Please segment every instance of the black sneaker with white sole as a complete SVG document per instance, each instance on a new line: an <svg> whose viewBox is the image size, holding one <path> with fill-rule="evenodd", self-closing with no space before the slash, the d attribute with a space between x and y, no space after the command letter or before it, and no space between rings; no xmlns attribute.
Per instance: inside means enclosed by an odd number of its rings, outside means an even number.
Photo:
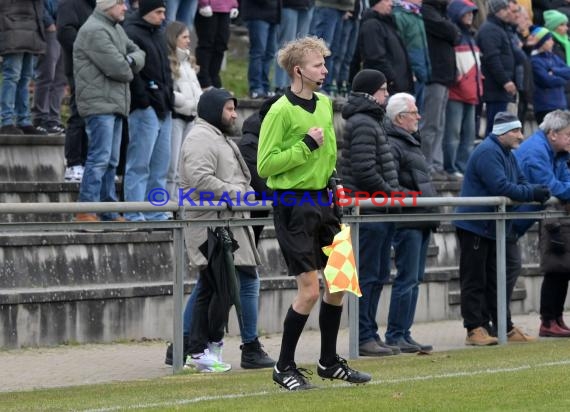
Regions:
<svg viewBox="0 0 570 412"><path fill-rule="evenodd" d="M273 382L290 391L297 391L317 388L309 382L310 377L307 375L312 375L312 371L302 368L297 368L295 364L293 364L283 371L279 371L276 364L273 369Z"/></svg>
<svg viewBox="0 0 570 412"><path fill-rule="evenodd" d="M336 363L328 367L323 367L319 361L317 368L317 374L323 379L334 379L343 380L351 383L360 384L368 382L372 379L370 375L353 369L349 367L346 360L336 354Z"/></svg>

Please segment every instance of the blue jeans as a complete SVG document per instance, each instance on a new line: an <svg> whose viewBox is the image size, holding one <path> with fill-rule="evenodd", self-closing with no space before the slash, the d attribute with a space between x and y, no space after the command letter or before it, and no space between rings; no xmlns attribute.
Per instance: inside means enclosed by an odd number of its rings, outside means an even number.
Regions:
<svg viewBox="0 0 570 412"><path fill-rule="evenodd" d="M115 182L116 169L119 159L123 120L120 116L109 114L107 115L94 115L85 117L86 130L88 138L88 149L83 178L80 185L79 202L113 202L117 201ZM104 220L112 220L117 217L118 213L105 213L100 216Z"/></svg>
<svg viewBox="0 0 570 412"><path fill-rule="evenodd" d="M179 21L185 23L190 29L194 23L194 17L196 13L198 6L198 0L166 0L166 17L168 21Z"/></svg>
<svg viewBox="0 0 570 412"><path fill-rule="evenodd" d="M386 343L394 342L400 339L410 337L410 330L414 319L418 297L420 283L423 281L424 275L427 251L430 239L431 230L409 229L398 229L394 236L395 261L397 269L397 276L393 282L386 335Z"/></svg>
<svg viewBox="0 0 570 412"><path fill-rule="evenodd" d="M293 40L304 37L308 34L310 25L313 15L313 8L306 10L301 10L284 7L281 12L281 20L277 32L277 43L279 48ZM274 78L275 88L284 89L291 83L288 75L276 62Z"/></svg>
<svg viewBox="0 0 570 412"><path fill-rule="evenodd" d="M447 86L437 83L426 84L424 91L424 106L422 116L420 123L420 131L422 138L421 147L429 166L430 172L437 171L443 171L443 152L442 143L445 126L445 115L448 97L448 90Z"/></svg>
<svg viewBox="0 0 570 412"><path fill-rule="evenodd" d="M342 18L346 12L341 10L327 7L315 7L313 21L314 29L312 29L312 34L323 39L331 51L331 55L325 58L325 66L329 70L323 86L324 91L330 92L332 83L335 79L333 75L335 69L334 65L341 47L341 32Z"/></svg>
<svg viewBox="0 0 570 412"><path fill-rule="evenodd" d="M240 297L242 308L242 322L239 322L242 343L252 343L258 336L257 331L259 292L260 282L259 277L255 278L239 270L236 270L240 284ZM192 312L198 292L202 282L198 281L187 302L184 312L184 323L183 332L185 336L190 334L192 319Z"/></svg>
<svg viewBox="0 0 570 412"><path fill-rule="evenodd" d="M170 112L164 119L159 119L154 109L150 105L147 109L135 109L129 116L129 142L127 152L124 181L124 195L125 201L143 202L148 200L149 191L159 188L166 190L166 178L170 162L170 145L172 121ZM157 220L168 220L168 214L163 212L130 212L124 214L125 218L132 221Z"/></svg>
<svg viewBox="0 0 570 412"><path fill-rule="evenodd" d="M46 32L46 51L44 55L39 55L35 68L35 83L34 98L32 110L34 120L34 124L49 126L62 123L60 115L62 102L67 82L64 69L64 59L61 47L56 37L56 32Z"/></svg>
<svg viewBox="0 0 570 412"><path fill-rule="evenodd" d="M390 255L392 240L395 229L395 223L379 222L377 223L364 223L360 225L359 234L359 280L362 296L359 300L359 343L364 344L379 337L376 316L381 293L384 285L389 281L391 261Z"/></svg>
<svg viewBox="0 0 570 412"><path fill-rule="evenodd" d="M468 159L472 150L475 137L475 105L465 103L457 101L448 100L446 111L446 123L443 141L444 163L444 170L449 173L458 172L465 172Z"/></svg>
<svg viewBox="0 0 570 412"><path fill-rule="evenodd" d="M251 93L267 94L270 90L270 82L269 77L271 66L275 57L277 42L276 37L277 25L261 20L250 20L246 22L249 32L250 47L249 54L248 76L249 88Z"/></svg>
<svg viewBox="0 0 570 412"><path fill-rule="evenodd" d="M339 43L339 49L336 54L334 59L332 79L337 81L338 86L339 85L344 82L348 82L351 63L357 46L360 22L355 19L346 19L341 21L341 27L339 31L340 35Z"/></svg>
<svg viewBox="0 0 570 412"><path fill-rule="evenodd" d="M485 102L486 110L486 126L485 137L489 135L493 129L494 118L497 113L502 112L507 110L508 102Z"/></svg>
<svg viewBox="0 0 570 412"><path fill-rule="evenodd" d="M31 125L31 116L29 104L29 96L28 87L33 74L34 58L32 54L26 53L3 54L2 71L1 102L0 106L1 110L1 125L6 126L10 125L27 126Z"/></svg>

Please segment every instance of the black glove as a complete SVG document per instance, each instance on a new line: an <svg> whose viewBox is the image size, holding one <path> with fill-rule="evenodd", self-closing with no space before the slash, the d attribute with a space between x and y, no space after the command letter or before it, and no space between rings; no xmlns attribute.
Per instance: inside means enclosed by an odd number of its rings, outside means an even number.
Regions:
<svg viewBox="0 0 570 412"><path fill-rule="evenodd" d="M558 226L557 228L549 231L550 241L549 250L556 255L560 255L565 253L565 243L561 235L560 229Z"/></svg>
<svg viewBox="0 0 570 412"><path fill-rule="evenodd" d="M545 186L535 186L533 189L533 201L536 201L541 203L545 203L550 197L551 196L549 188Z"/></svg>

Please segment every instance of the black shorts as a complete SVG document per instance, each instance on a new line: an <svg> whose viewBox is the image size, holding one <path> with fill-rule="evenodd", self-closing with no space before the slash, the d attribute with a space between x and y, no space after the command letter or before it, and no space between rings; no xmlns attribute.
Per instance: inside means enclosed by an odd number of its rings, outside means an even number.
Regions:
<svg viewBox="0 0 570 412"><path fill-rule="evenodd" d="M325 268L328 257L323 253L321 248L331 244L335 235L340 231L340 221L334 214L333 209L321 199L327 199L327 191L326 189L319 191L286 191L289 202L274 202L274 221L276 236L287 265L290 276L296 276L303 273ZM276 192L278 196L285 192Z"/></svg>

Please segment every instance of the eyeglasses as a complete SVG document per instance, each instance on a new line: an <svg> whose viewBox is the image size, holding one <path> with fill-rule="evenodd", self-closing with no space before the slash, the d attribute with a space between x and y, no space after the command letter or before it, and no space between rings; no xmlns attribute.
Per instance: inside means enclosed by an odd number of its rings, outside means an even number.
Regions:
<svg viewBox="0 0 570 412"><path fill-rule="evenodd" d="M410 114L414 116L418 116L419 115L419 111L415 110L417 111L406 111L398 113L400 114Z"/></svg>

